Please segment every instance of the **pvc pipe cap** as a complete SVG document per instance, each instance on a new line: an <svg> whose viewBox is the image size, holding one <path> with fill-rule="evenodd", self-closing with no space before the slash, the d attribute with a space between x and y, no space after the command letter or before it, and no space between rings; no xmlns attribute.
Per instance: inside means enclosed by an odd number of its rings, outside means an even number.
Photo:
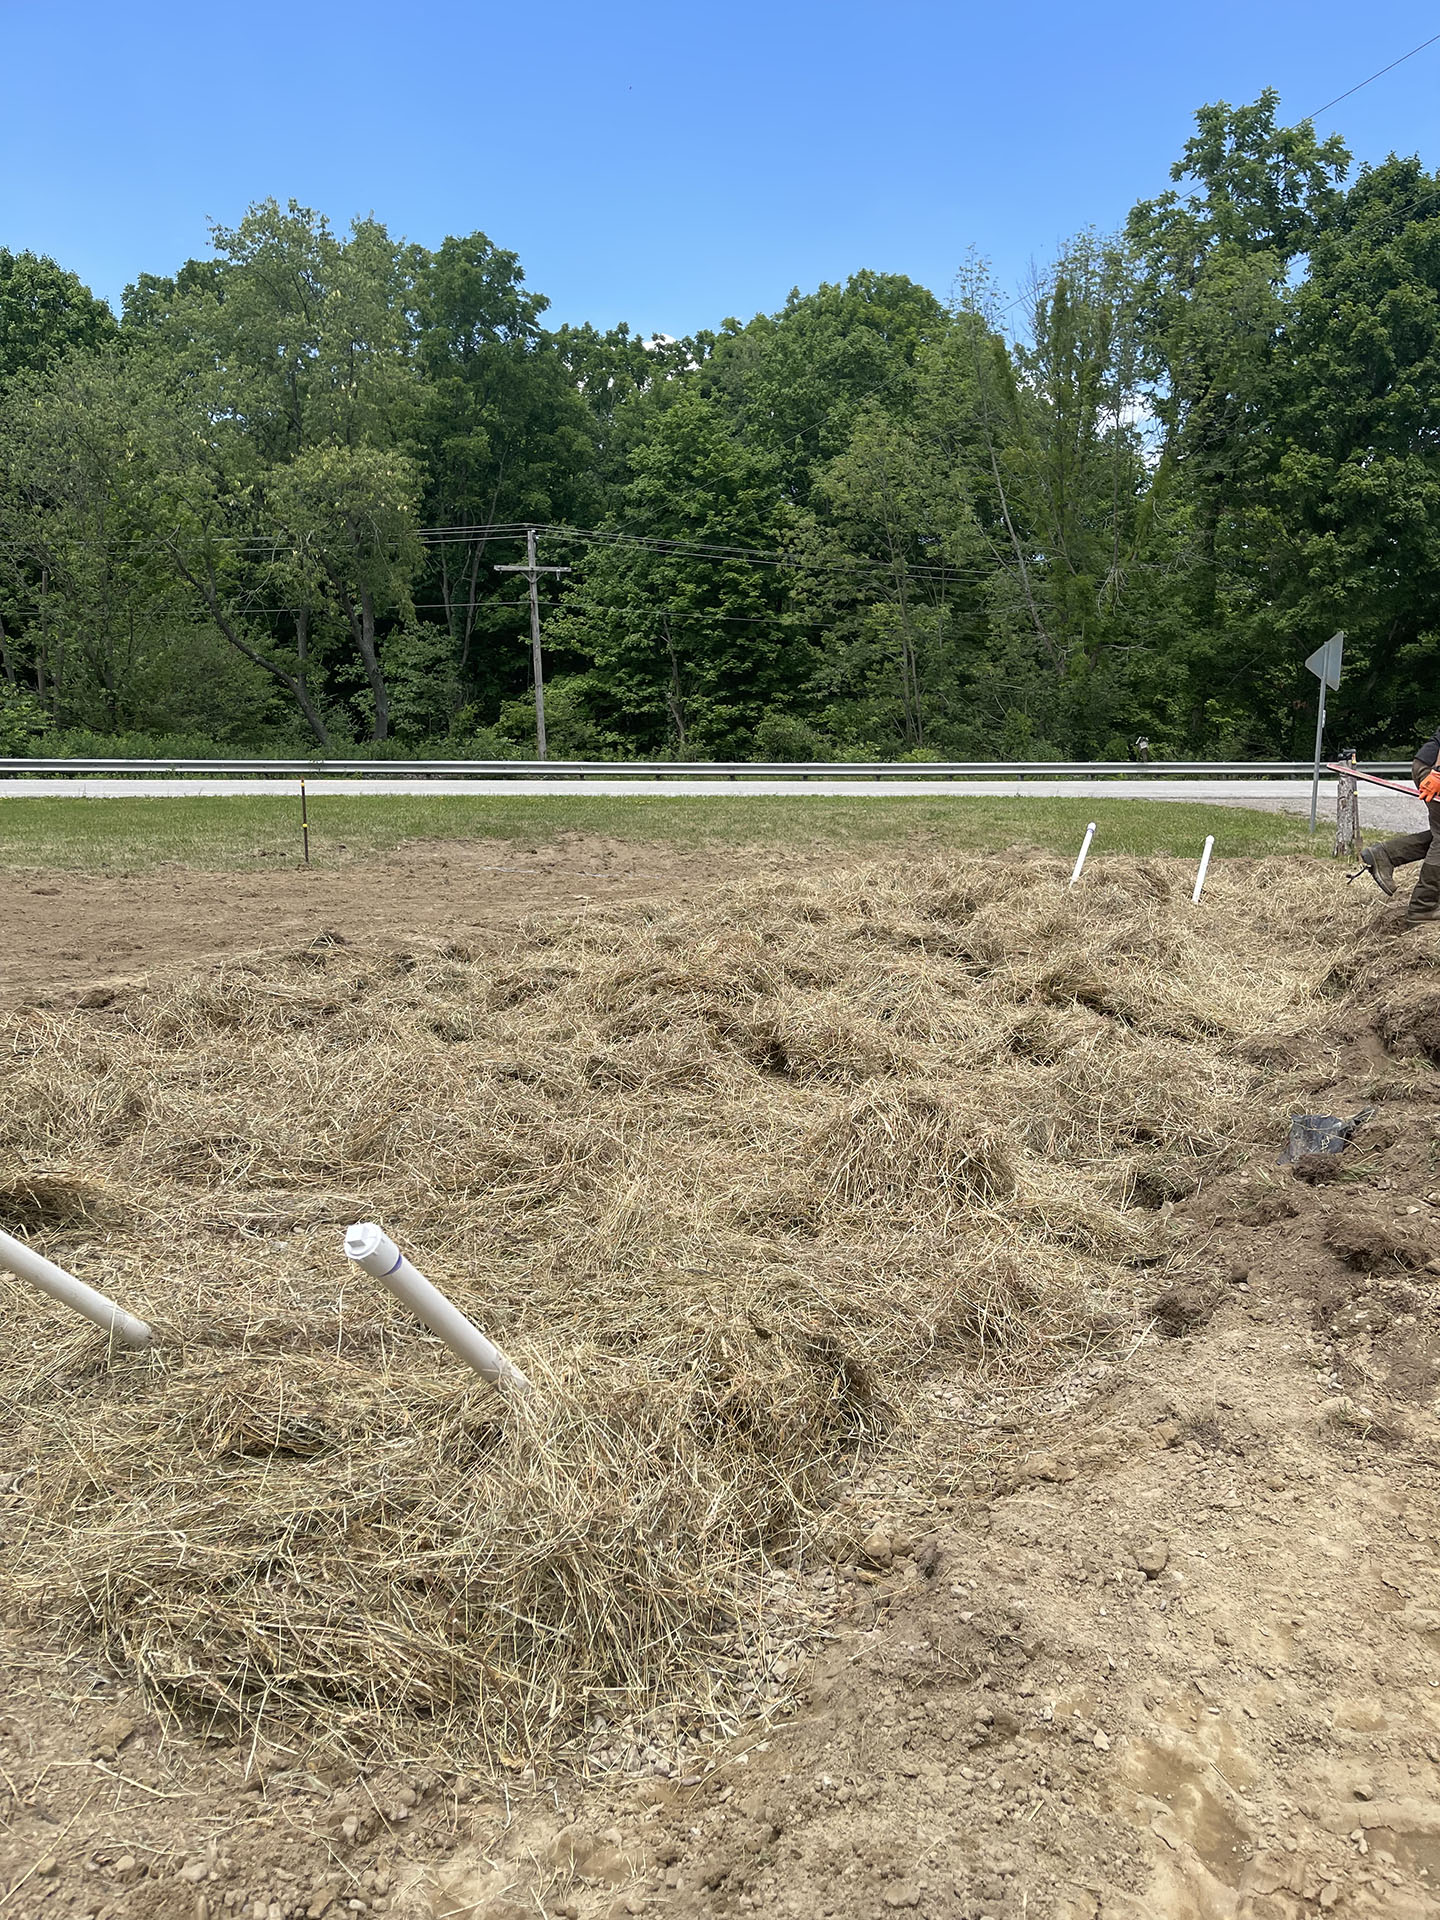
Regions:
<svg viewBox="0 0 1440 1920"><path fill-rule="evenodd" d="M346 1256L355 1261L362 1262L379 1252L387 1237L375 1223L363 1222L351 1225L345 1234L344 1249Z"/></svg>

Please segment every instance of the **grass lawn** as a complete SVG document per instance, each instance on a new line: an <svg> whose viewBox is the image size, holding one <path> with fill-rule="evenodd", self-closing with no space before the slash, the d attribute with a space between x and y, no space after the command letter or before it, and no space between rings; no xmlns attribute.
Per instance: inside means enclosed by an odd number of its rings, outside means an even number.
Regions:
<svg viewBox="0 0 1440 1920"><path fill-rule="evenodd" d="M1097 821L1095 852L1197 857L1207 833L1216 834L1216 856L1330 852L1331 832L1311 836L1295 816L1201 803L1103 799L922 798L891 800L808 798L695 799L586 797L345 797L309 800L312 861L328 865L390 852L410 840L512 839L533 846L575 833L701 848L751 845L853 849L912 844L919 850L1037 848L1068 854L1077 850L1087 821ZM174 864L210 870L274 869L300 864L299 805L292 797L0 800L0 869L132 873Z"/></svg>

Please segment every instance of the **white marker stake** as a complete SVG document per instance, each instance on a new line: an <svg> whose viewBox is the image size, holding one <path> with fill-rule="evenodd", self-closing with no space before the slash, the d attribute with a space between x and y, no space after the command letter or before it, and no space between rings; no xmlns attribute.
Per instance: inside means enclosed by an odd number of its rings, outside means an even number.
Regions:
<svg viewBox="0 0 1440 1920"><path fill-rule="evenodd" d="M1209 835L1205 840L1202 856L1192 896L1192 904L1199 904L1214 844L1214 835Z"/></svg>
<svg viewBox="0 0 1440 1920"><path fill-rule="evenodd" d="M527 1377L492 1343L422 1274L402 1255L392 1240L374 1223L359 1223L348 1228L344 1244L345 1255L382 1283L455 1353L495 1386L505 1382L526 1392L532 1387Z"/></svg>
<svg viewBox="0 0 1440 1920"><path fill-rule="evenodd" d="M1069 883L1072 887L1078 881L1083 870L1091 843L1096 831L1096 823L1090 822L1087 827L1085 834Z"/></svg>
<svg viewBox="0 0 1440 1920"><path fill-rule="evenodd" d="M93 1322L120 1344L135 1348L147 1348L153 1340L152 1330L148 1324L126 1312L105 1296L37 1253L26 1244L0 1230L0 1265Z"/></svg>

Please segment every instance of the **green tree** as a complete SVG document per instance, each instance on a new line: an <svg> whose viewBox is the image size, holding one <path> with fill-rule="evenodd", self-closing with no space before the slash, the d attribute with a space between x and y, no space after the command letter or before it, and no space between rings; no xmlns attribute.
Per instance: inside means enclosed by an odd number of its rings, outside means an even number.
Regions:
<svg viewBox="0 0 1440 1920"><path fill-rule="evenodd" d="M741 445L719 406L688 389L659 415L652 437L631 455L632 478L622 494L609 542L590 549L550 631L550 640L591 663L585 688L593 717L606 736L628 751L725 758L747 754L762 713L793 698L809 667L805 648L787 620L785 577L778 567L754 563L754 555L774 555L788 526L774 461Z"/></svg>
<svg viewBox="0 0 1440 1920"><path fill-rule="evenodd" d="M1276 126L1277 94L1267 89L1254 104L1235 108L1223 102L1205 106L1196 115L1197 130L1170 171L1173 181L1193 183L1187 195L1172 189L1132 209L1126 230L1143 272L1139 317L1152 371L1150 403L1164 433L1163 462L1183 470L1180 487L1192 514L1193 541L1189 599L1201 628L1213 629L1222 616L1224 519L1250 447L1258 399L1281 328L1291 267L1305 257L1336 217L1350 157L1338 135L1319 142L1308 120L1290 128Z"/></svg>
<svg viewBox="0 0 1440 1920"><path fill-rule="evenodd" d="M416 356L415 281L425 256L392 240L378 221L358 220L342 240L322 217L292 202L283 210L273 199L253 206L237 228L214 230L217 263L210 274L185 269L171 288L153 280L136 292L136 325L165 371L184 425L169 437L163 486L168 500L159 535L175 574L237 650L290 694L319 743L329 744L337 700L366 721L377 742L390 732L381 622L408 620L419 554L412 454L423 398Z"/></svg>
<svg viewBox="0 0 1440 1920"><path fill-rule="evenodd" d="M111 343L118 333L114 317L106 303L94 296L75 275L59 267L53 259L28 252L15 253L0 247L0 384L17 373L50 370L75 349L93 350Z"/></svg>
<svg viewBox="0 0 1440 1920"><path fill-rule="evenodd" d="M274 718L263 683L248 665L227 656L225 641L168 564L168 547L176 532L173 491L165 484L165 448L194 439L194 424L176 417L163 382L143 354L72 355L53 375L17 376L0 402L0 668L6 680L34 686L52 724L112 731L182 729L253 738L257 727Z"/></svg>
<svg viewBox="0 0 1440 1920"><path fill-rule="evenodd" d="M515 685L513 587L492 569L512 543L485 531L472 535L463 530L588 518L598 505L590 480L596 441L594 417L554 339L539 325L547 300L525 289L518 257L477 234L448 240L422 265L417 278L418 360L426 385L418 433L427 482L424 509L429 525L447 530L432 545L427 581L438 601L452 642L457 699L465 686L491 706Z"/></svg>
<svg viewBox="0 0 1440 1920"><path fill-rule="evenodd" d="M43 731L47 716L39 699L27 689L7 680L0 680L0 756L22 756L28 751L34 739Z"/></svg>
<svg viewBox="0 0 1440 1920"><path fill-rule="evenodd" d="M796 604L823 637L810 690L828 730L843 742L886 751L929 748L953 720L962 680L957 654L975 627L977 604L972 569L982 540L973 512L969 473L950 456L946 424L934 407L923 412L924 428L909 429L873 400L858 414L846 449L818 472L811 491L812 511L797 547Z"/></svg>
<svg viewBox="0 0 1440 1920"><path fill-rule="evenodd" d="M860 409L871 404L890 411L907 407L912 391L910 372L923 345L944 330L944 310L931 292L904 277L865 271L851 276L843 285L825 284L808 296L794 290L779 315L758 315L744 327L732 320L703 344L710 349L698 373L702 390L722 400L736 415L747 443L776 460L785 490L799 502L807 497L811 473L843 449Z"/></svg>
<svg viewBox="0 0 1440 1920"><path fill-rule="evenodd" d="M269 577L289 586L292 600L310 609L325 605L339 615L365 673L374 741L386 741L390 731L390 699L381 656L380 622L387 614L406 625L412 614L410 587L421 561L421 548L416 533L418 484L412 461L398 451L324 442L306 449L269 476L265 502L284 538Z"/></svg>
<svg viewBox="0 0 1440 1920"><path fill-rule="evenodd" d="M152 394L136 367L120 356L77 356L63 363L59 379L36 371L12 378L0 403L0 565L4 568L8 677L15 677L15 654L24 653L26 674L53 721L118 726L128 657L135 646L137 612L143 634L151 607L164 600L165 575L157 564L143 489L137 487L136 446L147 430Z"/></svg>
<svg viewBox="0 0 1440 1920"><path fill-rule="evenodd" d="M1300 751L1312 709L1313 683L1300 664L1336 626L1347 629L1346 685L1333 713L1348 742L1403 751L1435 726L1440 645L1440 447L1433 425L1440 390L1440 177L1393 155L1384 165L1362 171L1339 210L1313 242L1308 275L1287 297L1283 347L1272 362L1229 561L1232 626L1240 647L1230 664L1234 696L1277 750Z"/></svg>

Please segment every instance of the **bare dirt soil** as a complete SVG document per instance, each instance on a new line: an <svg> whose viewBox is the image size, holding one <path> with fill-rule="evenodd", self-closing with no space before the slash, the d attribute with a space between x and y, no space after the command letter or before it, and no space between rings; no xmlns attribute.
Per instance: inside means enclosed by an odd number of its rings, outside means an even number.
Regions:
<svg viewBox="0 0 1440 1920"><path fill-rule="evenodd" d="M1044 1920L1300 1920L1303 1915L1440 1915L1440 1237L1439 993L1391 993L1386 968L1440 971L1440 943L1429 933L1393 941L1394 911L1376 913L1370 955L1333 983L1362 991L1348 1038L1278 1038L1266 1065L1326 1114L1375 1110L1341 1161L1279 1167L1270 1149L1161 1208L1174 1252L1138 1332L1027 1392L960 1363L926 1374L909 1421L893 1433L850 1497L871 1528L850 1562L788 1574L821 1642L789 1717L751 1725L682 1777L651 1772L617 1748L615 1770L538 1782L517 1767L500 1779L280 1761L260 1744L202 1739L149 1716L125 1673L14 1618L0 1630L0 1917L30 1920L317 1920L375 1913L406 1920L618 1920L627 1915ZM21 1479L0 1473L0 1540Z"/></svg>
<svg viewBox="0 0 1440 1920"><path fill-rule="evenodd" d="M681 898L739 870L741 855L714 849L682 851L662 843L635 844L592 835L563 834L541 846L500 840L412 842L388 857L288 871L210 872L178 867L125 876L8 873L0 876L5 938L0 954L0 1005L63 999L68 992L125 984L138 976L334 930L351 939L402 939L432 931L471 939L509 926L528 913L659 894ZM772 866L777 856L751 850L743 856L746 869Z"/></svg>

